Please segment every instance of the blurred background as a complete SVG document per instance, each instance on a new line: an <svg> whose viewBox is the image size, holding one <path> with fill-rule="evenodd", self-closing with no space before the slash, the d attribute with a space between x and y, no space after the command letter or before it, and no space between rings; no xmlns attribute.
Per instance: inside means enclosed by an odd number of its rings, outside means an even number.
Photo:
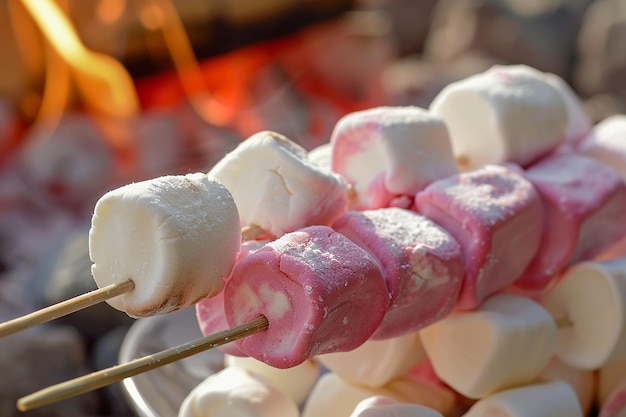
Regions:
<svg viewBox="0 0 626 417"><path fill-rule="evenodd" d="M266 129L278 131L309 150L328 141L336 120L350 112L380 105L428 105L444 85L499 64L525 64L561 76L578 92L594 122L626 110L626 1L620 0L45 0L0 0L0 322L96 288L89 271L87 233L94 202L106 191L126 183L167 174L204 171L251 134ZM0 416L133 416L117 385L39 410L19 414L14 400L41 388L116 363L121 340L132 320L104 304L0 341Z"/></svg>

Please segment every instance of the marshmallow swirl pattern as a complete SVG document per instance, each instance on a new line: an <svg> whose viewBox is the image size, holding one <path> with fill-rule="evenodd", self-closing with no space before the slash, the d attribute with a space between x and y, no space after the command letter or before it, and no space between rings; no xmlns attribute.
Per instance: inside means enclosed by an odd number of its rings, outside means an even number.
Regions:
<svg viewBox="0 0 626 417"><path fill-rule="evenodd" d="M267 330L235 342L243 353L278 368L292 367L318 354L352 350L368 340L382 320L389 303L389 297L381 271L370 255L347 238L326 226L312 226L287 234L240 260L235 267L232 275L225 288L225 311L229 325L233 327L264 315L270 323Z"/></svg>
<svg viewBox="0 0 626 417"><path fill-rule="evenodd" d="M387 207L395 199L412 196L431 182L458 173L456 163L453 156L447 129L442 119L419 107L407 106L405 107L380 107L351 113L343 117L336 125L330 140L332 147L331 166L334 171L342 175L352 184L355 194L352 206L360 210Z"/></svg>
<svg viewBox="0 0 626 417"><path fill-rule="evenodd" d="M133 317L141 317L170 312L197 303L200 299L218 294L224 288L224 279L230 275L240 248L241 232L237 208L231 195L224 185L217 180L202 173L180 176L167 176L131 184L118 188L103 195L96 204L89 234L89 252L92 263L92 274L98 286L102 287L130 279L135 283L134 290L106 301L113 307Z"/></svg>
<svg viewBox="0 0 626 417"><path fill-rule="evenodd" d="M349 211L334 222L332 227L366 250L380 263L391 298L391 302L382 323L371 338L378 340L393 337L416 331L447 316L455 305L461 286L463 275L463 256L460 245L449 233L428 218L414 212L399 208L382 208L382 209L362 211Z"/></svg>
<svg viewBox="0 0 626 417"><path fill-rule="evenodd" d="M513 169L505 166L488 165L477 169L434 182L416 196L417 211L435 222L449 232L461 246L465 261L465 272L457 307L465 310L477 308L485 298L507 287L519 277L535 255L539 246L543 223L543 213L540 199L532 184Z"/></svg>

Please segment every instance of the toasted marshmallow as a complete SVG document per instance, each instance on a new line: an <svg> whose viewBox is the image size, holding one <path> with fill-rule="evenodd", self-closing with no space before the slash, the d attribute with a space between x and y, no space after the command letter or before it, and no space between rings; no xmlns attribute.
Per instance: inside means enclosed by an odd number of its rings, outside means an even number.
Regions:
<svg viewBox="0 0 626 417"><path fill-rule="evenodd" d="M626 355L626 257L598 262L592 261L579 263L568 269L557 284L546 294L543 303L555 319L567 323L558 330L558 357L567 364L582 369L597 369L612 360Z"/></svg>
<svg viewBox="0 0 626 417"><path fill-rule="evenodd" d="M263 377L256 376L240 368L234 367L228 367L206 379L190 392L180 407L178 417L232 417L236 416L255 417L299 417L299 411L295 403L283 392Z"/></svg>
<svg viewBox="0 0 626 417"><path fill-rule="evenodd" d="M278 388L293 400L298 405L302 404L310 392L318 378L320 373L320 365L314 360L308 360L291 368L283 369L272 367L259 360L249 357L232 356L228 354L224 356L224 362L227 367L238 367L244 369L252 374L259 375L268 379Z"/></svg>
<svg viewBox="0 0 626 417"><path fill-rule="evenodd" d="M505 390L494 394L475 403L463 417L524 417L528 416L537 417L554 417L558 416L577 417L583 417L583 413L575 393L567 383L560 381L531 385Z"/></svg>
<svg viewBox="0 0 626 417"><path fill-rule="evenodd" d="M379 387L385 385L394 379L402 376L425 357L425 355L418 332L414 332L405 335L383 340L369 340L354 350L347 352L341 352L319 355L317 358L321 364L348 382L371 387Z"/></svg>
<svg viewBox="0 0 626 417"><path fill-rule="evenodd" d="M389 206L391 201L402 196L413 196L432 181L458 173L453 155L446 126L440 118L419 107L407 106L405 107L379 107L352 113L345 116L337 122L330 141L332 145L331 166L334 171L344 176L353 186L354 194L353 209L374 209Z"/></svg>
<svg viewBox="0 0 626 417"><path fill-rule="evenodd" d="M461 168L465 170L473 169L486 164L495 164L511 162L524 166L532 162L553 149L565 139L568 117L564 100L558 89L544 79L541 73L527 66L503 66L497 65L484 72L450 84L437 95L430 106L432 112L443 119L448 127L452 144L452 148Z"/></svg>
<svg viewBox="0 0 626 417"><path fill-rule="evenodd" d="M131 279L134 283L134 290L108 300L109 305L134 317L140 317L169 312L194 304L203 298L217 295L224 288L224 279L230 275L240 248L241 232L237 208L231 195L224 185L202 173L180 176L168 176L126 185L103 195L95 205L89 237L89 252L92 263L92 274L99 288Z"/></svg>
<svg viewBox="0 0 626 417"><path fill-rule="evenodd" d="M527 298L511 294L499 294L491 297L485 301L479 310L470 312L458 312L420 331L424 347L437 375L459 393L473 399L481 398L499 390L534 381L546 366L556 350L557 329L553 319L541 305Z"/></svg>
<svg viewBox="0 0 626 417"><path fill-rule="evenodd" d="M209 171L209 175L221 181L231 192L240 212L241 226L257 226L278 237L286 233L311 225L328 225L347 209L349 184L339 175L329 172L309 160L305 149L281 135L267 130L253 135L224 157Z"/></svg>
<svg viewBox="0 0 626 417"><path fill-rule="evenodd" d="M401 403L388 397L382 396L372 396L359 402L350 416L351 417L443 417L442 414L430 408L421 405Z"/></svg>
<svg viewBox="0 0 626 417"><path fill-rule="evenodd" d="M301 417L338 416L349 416L361 401L374 396L383 396L402 403L419 404L437 411L444 415L448 415L453 410L455 403L455 395L450 389L421 381L417 379L406 377L396 379L385 386L376 388L359 385L351 384L332 372L329 372L321 376L311 393L304 407Z"/></svg>

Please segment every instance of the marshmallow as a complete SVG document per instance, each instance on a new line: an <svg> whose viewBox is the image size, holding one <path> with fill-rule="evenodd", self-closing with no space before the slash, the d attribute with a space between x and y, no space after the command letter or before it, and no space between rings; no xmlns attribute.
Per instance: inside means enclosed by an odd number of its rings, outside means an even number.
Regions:
<svg viewBox="0 0 626 417"><path fill-rule="evenodd" d="M417 404L433 409L444 415L449 415L455 405L455 394L448 388L434 385L409 377L402 377L394 380L385 386L376 388L359 385L351 384L331 372L322 375L313 389L302 411L301 417L310 417L331 416L335 417L349 416L361 401L374 396L383 396L402 403Z"/></svg>
<svg viewBox="0 0 626 417"><path fill-rule="evenodd" d="M287 369L281 369L270 366L254 358L234 356L226 354L224 358L225 367L238 367L256 375L260 375L273 383L278 388L294 401L298 405L303 404L305 400L318 378L320 373L320 365L314 360L307 360L300 364Z"/></svg>
<svg viewBox="0 0 626 417"><path fill-rule="evenodd" d="M299 411L295 403L283 392L266 379L254 375L242 369L235 367L229 367L207 378L191 391L184 400L179 410L178 417L230 417L235 416L258 417L299 417Z"/></svg>
<svg viewBox="0 0 626 417"><path fill-rule="evenodd" d="M201 332L204 336L225 330L229 327L225 314L224 303L224 291L219 292L216 296L204 298L195 304L196 318ZM253 240L242 242L238 260L261 248L268 241L259 241ZM237 345L231 342L219 346L216 348L225 353L236 356L246 356L237 347Z"/></svg>
<svg viewBox="0 0 626 417"><path fill-rule="evenodd" d="M326 170L331 171L331 165L332 145L328 142L323 144L316 147L308 152L308 159L313 163Z"/></svg>
<svg viewBox="0 0 626 417"><path fill-rule="evenodd" d="M437 375L459 393L467 397L476 399L484 397L496 391L531 382L538 377L556 351L557 337L557 329L553 319L546 310L532 300L511 294L498 294L487 299L479 310L470 312L455 312L447 318L420 331L424 347Z"/></svg>
<svg viewBox="0 0 626 417"><path fill-rule="evenodd" d="M135 285L133 290L106 301L113 307L135 317L141 317L174 311L182 307L192 305L203 298L217 295L224 288L224 279L230 275L240 248L241 232L237 208L228 190L218 181L202 173L180 176L168 176L126 185L103 195L95 205L89 237L89 252L92 263L92 274L99 288L131 279Z"/></svg>
<svg viewBox="0 0 626 417"><path fill-rule="evenodd" d="M249 336L235 342L240 350L247 355L279 368L292 367L318 354L351 350L361 345L371 336L381 322L389 302L389 297L381 271L370 255L347 238L326 226L311 226L300 230L287 234L240 260L236 265L224 291L226 316L230 327L243 324L263 315L269 320L269 327L266 331Z"/></svg>
<svg viewBox="0 0 626 417"><path fill-rule="evenodd" d="M595 369L612 360L626 355L626 257L598 262L592 261L579 263L568 269L557 284L546 294L543 303L555 319L568 322L559 328L557 356L565 363L581 369Z"/></svg>
<svg viewBox="0 0 626 417"><path fill-rule="evenodd" d="M404 404L390 398L382 396L372 396L359 402L350 416L351 417L443 417L442 414L430 408L415 404Z"/></svg>
<svg viewBox="0 0 626 417"><path fill-rule="evenodd" d="M416 210L434 221L454 236L462 248L465 261L465 273L457 305L461 309L475 309L488 296L507 287L519 277L535 255L539 246L543 223L541 202L532 184L511 168L504 166L489 165L435 182L416 195Z"/></svg>
<svg viewBox="0 0 626 417"><path fill-rule="evenodd" d="M460 246L451 235L435 223L423 216L408 210L397 208L383 208L359 212L350 210L333 223L332 228L347 237L371 254L380 263L391 298L391 302L382 323L371 338L382 339L397 336L418 330L447 316L455 305L463 278L463 257Z"/></svg>
<svg viewBox="0 0 626 417"><path fill-rule="evenodd" d="M578 369L570 366L564 363L556 357L553 357L547 366L542 372L539 378L540 382L563 381L569 384L575 392L579 400L584 415L588 415L594 402L595 388L595 376L593 371Z"/></svg>
<svg viewBox="0 0 626 417"><path fill-rule="evenodd" d="M241 226L257 226L274 235L279 236L306 226L319 224L328 225L347 209L348 201L347 191L349 186L341 177L320 167L308 160L306 150L283 136L273 132L265 131L251 136L224 157L209 171L209 175L221 181L231 192L240 212Z"/></svg>
<svg viewBox="0 0 626 417"><path fill-rule="evenodd" d="M379 107L348 114L338 121L334 129L330 141L332 145L331 166L334 171L344 176L352 185L355 193L353 207L360 210L387 207L393 199L402 196L413 196L432 181L458 173L452 151L446 127L441 119L421 108L410 106L403 107Z"/></svg>
<svg viewBox="0 0 626 417"><path fill-rule="evenodd" d="M595 159L619 172L622 178L626 180L626 115L615 115L603 120L593 127L592 132L579 144L578 151L590 157Z"/></svg>
<svg viewBox="0 0 626 417"><path fill-rule="evenodd" d="M541 243L536 256L515 284L523 288L540 289L548 285L555 275L565 267L578 261L588 260L608 249L626 235L626 184L614 170L590 158L580 155L570 153L551 156L528 168L524 175L534 186L540 195L544 209L544 225Z"/></svg>
<svg viewBox="0 0 626 417"><path fill-rule="evenodd" d="M320 355L317 358L320 363L349 383L373 387L380 387L405 374L426 356L418 333L414 332L405 335L383 340L369 340L352 351L332 353Z"/></svg>
<svg viewBox="0 0 626 417"><path fill-rule="evenodd" d="M475 403L463 417L525 417L529 416L536 417L583 417L583 413L575 393L571 387L565 382L557 381L548 383L530 385L498 392Z"/></svg>
<svg viewBox="0 0 626 417"><path fill-rule="evenodd" d="M450 84L444 88L434 99L430 107L431 112L443 119L448 127L454 154L463 170L469 170L488 164L511 162L521 165L527 165L552 150L565 139L567 120L567 112L563 97L557 88L545 80L542 73L524 65L508 66L497 65L484 72Z"/></svg>

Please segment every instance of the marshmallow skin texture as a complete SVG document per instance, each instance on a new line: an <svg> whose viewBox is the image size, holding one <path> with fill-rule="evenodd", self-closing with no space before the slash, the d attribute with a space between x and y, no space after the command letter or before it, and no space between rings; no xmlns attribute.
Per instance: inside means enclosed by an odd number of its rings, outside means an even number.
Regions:
<svg viewBox="0 0 626 417"><path fill-rule="evenodd" d="M269 329L237 341L237 347L245 354L278 368L292 367L318 354L352 350L368 340L382 320L389 303L389 297L381 271L370 255L347 238L326 226L311 226L283 236L238 262L224 290L225 312L230 327L246 323L262 315L269 320Z"/></svg>
<svg viewBox="0 0 626 417"><path fill-rule="evenodd" d="M454 154L463 170L473 169L486 164L496 164L510 162L525 166L551 151L565 139L568 120L568 115L565 102L561 92L543 77L542 73L524 65L510 66L497 65L484 72L450 84L435 97L430 107L431 112L443 119L449 130Z"/></svg>
<svg viewBox="0 0 626 417"><path fill-rule="evenodd" d="M360 210L388 207L392 200L403 196L413 198L416 192L422 189L432 181L458 173L446 127L440 118L419 107L405 106L402 107L378 107L351 113L339 120L334 129L330 141L332 147L331 162L332 169L346 178L352 185L355 192L354 208Z"/></svg>
<svg viewBox="0 0 626 417"><path fill-rule="evenodd" d="M286 233L311 225L328 225L348 209L348 184L342 177L323 168L309 160L306 150L294 142L275 132L264 131L253 135L244 141L231 152L226 155L209 171L209 175L218 179L230 190L239 209L242 227L249 226L257 226L278 237Z"/></svg>
<svg viewBox="0 0 626 417"><path fill-rule="evenodd" d="M563 268L578 261L589 260L610 248L626 235L626 185L618 173L609 167L585 156L570 153L551 156L528 168L524 175L533 185L540 195L544 209L544 225L540 246L535 257L515 285L528 289L541 289L548 285Z"/></svg>
<svg viewBox="0 0 626 417"><path fill-rule="evenodd" d="M357 211L349 211L334 222L332 227L366 250L380 263L391 298L391 302L382 323L371 338L379 340L402 335L418 330L447 316L454 307L461 287L464 270L462 248L451 235L438 225L429 219L412 211L399 208L382 208L377 210Z"/></svg>
<svg viewBox="0 0 626 417"><path fill-rule="evenodd" d="M560 381L525 386L499 392L477 402L462 417L583 417L583 413L575 393L567 383Z"/></svg>
<svg viewBox="0 0 626 417"><path fill-rule="evenodd" d="M465 273L457 305L459 309L469 310L477 308L485 298L507 287L519 277L534 257L539 246L543 223L542 203L532 184L513 169L505 166L488 165L477 169L434 182L416 196L416 210L435 222L449 232L461 246L465 262Z"/></svg>
<svg viewBox="0 0 626 417"><path fill-rule="evenodd" d="M180 407L178 417L299 417L299 411L295 403L283 392L263 377L256 376L242 369L235 367L229 367L209 377L192 390L185 399Z"/></svg>
<svg viewBox="0 0 626 417"><path fill-rule="evenodd" d="M224 185L217 180L202 173L180 176L166 176L150 180L129 184L104 194L95 205L89 237L89 252L92 263L92 274L98 286L102 287L130 279L135 283L134 290L106 301L113 307L133 317L141 317L170 312L197 303L200 299L218 294L224 288L224 279L230 275L239 251L241 242L241 232L237 208L231 195Z"/></svg>
<svg viewBox="0 0 626 417"><path fill-rule="evenodd" d="M368 340L357 348L348 352L339 352L320 355L316 359L328 369L350 383L373 387L379 387L385 385L394 379L404 375L425 357L425 354L418 331L400 336L383 340Z"/></svg>
<svg viewBox="0 0 626 417"><path fill-rule="evenodd" d="M591 261L579 263L568 269L557 283L546 295L543 301L544 305L556 319L565 320L568 324L559 328L557 356L565 363L580 369L594 370L615 359L626 356L626 257L601 262Z"/></svg>
<svg viewBox="0 0 626 417"><path fill-rule="evenodd" d="M479 310L470 312L456 312L445 319L420 331L423 345L437 375L445 382L462 395L474 399L482 398L496 391L519 385L533 382L541 373L555 353L557 344L557 328L552 317L541 305L527 298L511 294L498 294L487 299Z"/></svg>

